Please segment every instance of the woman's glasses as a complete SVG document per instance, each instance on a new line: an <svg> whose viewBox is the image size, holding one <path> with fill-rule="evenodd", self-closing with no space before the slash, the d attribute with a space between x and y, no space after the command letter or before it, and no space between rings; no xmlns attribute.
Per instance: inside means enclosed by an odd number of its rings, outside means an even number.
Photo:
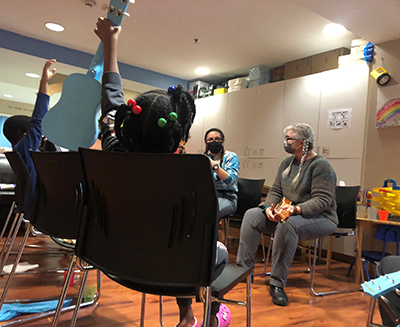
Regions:
<svg viewBox="0 0 400 327"><path fill-rule="evenodd" d="M295 138L289 137L285 137L285 140L287 141L298 140Z"/></svg>
<svg viewBox="0 0 400 327"><path fill-rule="evenodd" d="M223 141L222 140L222 138L218 137L214 138L210 138L206 139L206 142L209 143L214 141L219 142Z"/></svg>

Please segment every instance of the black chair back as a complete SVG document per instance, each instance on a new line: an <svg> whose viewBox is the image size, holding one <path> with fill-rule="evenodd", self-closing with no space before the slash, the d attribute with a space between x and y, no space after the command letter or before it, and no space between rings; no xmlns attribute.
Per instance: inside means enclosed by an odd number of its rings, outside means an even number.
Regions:
<svg viewBox="0 0 400 327"><path fill-rule="evenodd" d="M87 149L79 149L81 155L87 187L85 206L76 247L76 254L81 258L107 274L114 280L124 285L142 292L175 296L182 294L195 294L200 286L207 286L212 282L215 260L217 233L217 197L211 169L208 158L202 155L142 154L115 152L105 152Z"/></svg>
<svg viewBox="0 0 400 327"><path fill-rule="evenodd" d="M5 157L0 157L0 183L9 184L15 184L17 183L17 179L11 166L7 158Z"/></svg>
<svg viewBox="0 0 400 327"><path fill-rule="evenodd" d="M265 179L252 179L238 178L238 204L237 209L234 216L243 216L248 209L256 207L260 204L261 200L262 189L265 181Z"/></svg>
<svg viewBox="0 0 400 327"><path fill-rule="evenodd" d="M360 186L342 186L344 187L336 186L336 194L337 212L339 223L337 228L350 228L355 229L357 225L357 198L360 190Z"/></svg>
<svg viewBox="0 0 400 327"><path fill-rule="evenodd" d="M80 157L78 152L30 152L35 165L38 177L35 195L35 204L32 216L30 220L33 226L42 232L55 238L70 239L74 239L77 237L80 219L82 214L84 190L84 177Z"/></svg>
<svg viewBox="0 0 400 327"><path fill-rule="evenodd" d="M15 152L7 152L5 154L8 161L16 177L15 199L16 207L15 211L18 213L25 213L27 209L30 194L31 186L31 181L28 169L27 168L19 153Z"/></svg>

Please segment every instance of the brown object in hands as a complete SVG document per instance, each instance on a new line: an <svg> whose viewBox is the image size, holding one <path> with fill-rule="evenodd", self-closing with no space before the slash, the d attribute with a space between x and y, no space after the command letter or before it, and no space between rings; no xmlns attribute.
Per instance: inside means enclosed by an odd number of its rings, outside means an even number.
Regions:
<svg viewBox="0 0 400 327"><path fill-rule="evenodd" d="M290 217L290 212L281 208L286 205L291 205L292 202L284 197L282 199L277 205L274 210L275 211L275 215L281 218L282 221L284 221L288 218Z"/></svg>

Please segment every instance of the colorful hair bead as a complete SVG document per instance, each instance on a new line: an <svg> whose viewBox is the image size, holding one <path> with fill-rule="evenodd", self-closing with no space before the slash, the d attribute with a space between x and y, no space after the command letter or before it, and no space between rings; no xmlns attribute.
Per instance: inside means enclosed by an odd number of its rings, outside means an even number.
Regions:
<svg viewBox="0 0 400 327"><path fill-rule="evenodd" d="M158 126L162 128L166 126L167 122L167 120L163 118L160 118L158 121Z"/></svg>
<svg viewBox="0 0 400 327"><path fill-rule="evenodd" d="M176 85L173 85L168 88L168 93L171 94L175 92L177 87Z"/></svg>
<svg viewBox="0 0 400 327"><path fill-rule="evenodd" d="M168 120L171 121L176 121L177 119L177 114L174 112L170 112L168 116Z"/></svg>
<svg viewBox="0 0 400 327"><path fill-rule="evenodd" d="M127 103L128 106L132 108L132 112L136 115L138 115L142 112L142 108L141 107L137 105L136 101L133 99L129 99Z"/></svg>

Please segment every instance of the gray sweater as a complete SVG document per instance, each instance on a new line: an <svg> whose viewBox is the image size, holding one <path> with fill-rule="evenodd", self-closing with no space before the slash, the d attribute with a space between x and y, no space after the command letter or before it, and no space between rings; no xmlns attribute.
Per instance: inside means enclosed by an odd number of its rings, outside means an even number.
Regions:
<svg viewBox="0 0 400 327"><path fill-rule="evenodd" d="M292 186L291 183L299 171L300 162L296 157L294 160L287 178L282 178L282 173L290 164L293 159L293 156L288 157L283 160L279 168L274 182L267 196L266 201L260 204L260 206L276 204L284 197L291 201L293 205L298 205L301 209L302 215L305 216L320 213L334 222L338 225L338 219L336 211L336 201L335 197L336 181L336 174L329 162L323 156L318 155L305 161L303 165L299 180L297 185Z"/></svg>

